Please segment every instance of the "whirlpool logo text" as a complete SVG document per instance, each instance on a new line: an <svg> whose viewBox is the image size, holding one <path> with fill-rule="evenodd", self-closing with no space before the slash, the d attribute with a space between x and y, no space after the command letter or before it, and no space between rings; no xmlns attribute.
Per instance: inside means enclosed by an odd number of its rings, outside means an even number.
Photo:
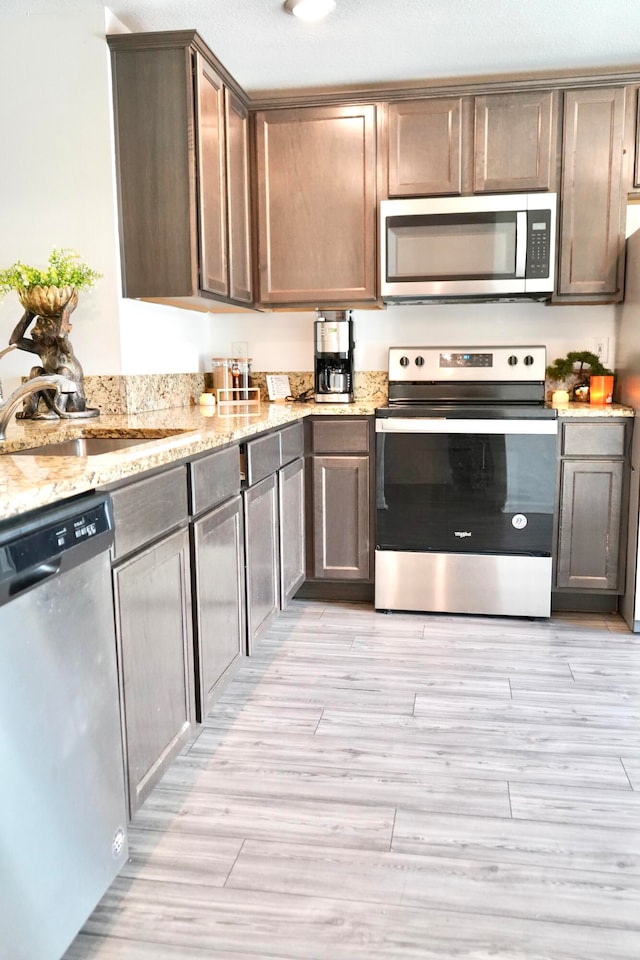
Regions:
<svg viewBox="0 0 640 960"><path fill-rule="evenodd" d="M455 537L462 539L467 538L472 536L472 533L468 531L455 531L454 533Z"/></svg>

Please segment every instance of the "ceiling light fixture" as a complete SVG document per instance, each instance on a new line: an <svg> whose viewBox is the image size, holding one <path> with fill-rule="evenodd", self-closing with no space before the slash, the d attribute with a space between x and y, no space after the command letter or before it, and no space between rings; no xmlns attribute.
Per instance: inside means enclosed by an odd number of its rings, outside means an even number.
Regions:
<svg viewBox="0 0 640 960"><path fill-rule="evenodd" d="M335 0L285 0L284 7L288 12L305 21L317 21L322 19L334 10L336 6Z"/></svg>

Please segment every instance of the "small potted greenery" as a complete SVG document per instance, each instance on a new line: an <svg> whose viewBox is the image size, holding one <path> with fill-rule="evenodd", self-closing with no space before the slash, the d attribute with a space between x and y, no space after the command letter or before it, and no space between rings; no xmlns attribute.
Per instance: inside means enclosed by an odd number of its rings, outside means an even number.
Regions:
<svg viewBox="0 0 640 960"><path fill-rule="evenodd" d="M46 269L41 270L18 261L0 273L0 297L14 289L25 311L9 338L9 346L38 356L41 363L31 368L30 379L46 374L63 375L77 384L76 393L64 394L58 406L47 391L35 392L26 397L20 418L31 419L42 417L43 404L46 409L44 416L86 417L99 415L99 409L87 408L82 367L74 352L68 336L71 330L70 316L77 306L79 291L92 286L101 275L82 262L77 252L69 248L52 250Z"/></svg>
<svg viewBox="0 0 640 960"><path fill-rule="evenodd" d="M22 305L25 309L38 316L58 316L64 307L75 301L69 312L77 306L77 291L93 286L101 275L82 262L77 252L69 248L54 248L49 258L47 267L41 270L18 261L8 268L0 272L0 295L5 296L10 290L15 290Z"/></svg>
<svg viewBox="0 0 640 960"><path fill-rule="evenodd" d="M605 367L597 355L589 351L570 351L565 358L559 358L547 367L546 374L548 379L561 384L569 390L572 399L586 402L589 398L589 381L591 377L613 376L612 371Z"/></svg>

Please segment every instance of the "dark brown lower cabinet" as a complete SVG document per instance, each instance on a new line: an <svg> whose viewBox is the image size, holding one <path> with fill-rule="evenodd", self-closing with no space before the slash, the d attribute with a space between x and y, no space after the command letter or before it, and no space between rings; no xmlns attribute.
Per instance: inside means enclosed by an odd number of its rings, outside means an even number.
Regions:
<svg viewBox="0 0 640 960"><path fill-rule="evenodd" d="M196 680L198 696L198 719L202 720L207 716L218 691L243 656L245 643L244 536L242 501L241 496L236 496L192 523L194 570L194 615L196 650Z"/></svg>
<svg viewBox="0 0 640 960"><path fill-rule="evenodd" d="M627 456L627 422L602 419L562 424L557 516L558 520L555 583L555 589L581 592L620 593L624 591L623 537L625 522L624 495L628 465Z"/></svg>
<svg viewBox="0 0 640 960"><path fill-rule="evenodd" d="M280 582L280 605L283 610L305 579L305 531L304 460L300 458L288 464L278 472L279 512Z"/></svg>
<svg viewBox="0 0 640 960"><path fill-rule="evenodd" d="M279 519L277 474L272 474L244 492L245 549L247 608L247 653L251 654L258 639L276 617L280 608L279 541Z"/></svg>
<svg viewBox="0 0 640 960"><path fill-rule="evenodd" d="M122 716L130 811L132 816L183 745L192 735L195 716L191 619L191 587L188 531L180 529L115 567L113 572L116 609L116 629L121 678Z"/></svg>
<svg viewBox="0 0 640 960"><path fill-rule="evenodd" d="M620 583L620 533L624 471L624 461L596 461L586 459L563 462L561 475L562 491L560 504L558 549L556 582L558 587L576 589L618 590Z"/></svg>
<svg viewBox="0 0 640 960"><path fill-rule="evenodd" d="M367 599L372 596L373 568L374 443L373 417L341 415L335 417L325 416L310 418L307 427L307 578L303 589L305 595L328 599Z"/></svg>
<svg viewBox="0 0 640 960"><path fill-rule="evenodd" d="M317 456L313 458L312 471L313 511L313 563L312 574L314 578L347 579L366 579L370 576L369 503L369 456Z"/></svg>

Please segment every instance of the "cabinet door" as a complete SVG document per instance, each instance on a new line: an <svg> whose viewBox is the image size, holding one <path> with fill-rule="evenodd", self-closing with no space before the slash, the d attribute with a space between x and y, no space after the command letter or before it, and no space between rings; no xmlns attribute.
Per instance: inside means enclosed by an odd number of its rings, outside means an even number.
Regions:
<svg viewBox="0 0 640 960"><path fill-rule="evenodd" d="M448 194L459 195L462 191L461 149L462 131L462 97L410 101L394 103L389 106L389 154L388 159L389 197Z"/></svg>
<svg viewBox="0 0 640 960"><path fill-rule="evenodd" d="M193 147L193 108L191 51L183 44L175 48L138 49L138 35L128 34L111 37L113 89L120 243L123 295L131 298L189 296L196 291L198 282L196 256L195 153Z"/></svg>
<svg viewBox="0 0 640 960"><path fill-rule="evenodd" d="M198 719L203 720L207 715L221 685L220 681L240 659L244 651L245 639L244 543L243 536L242 499L238 496L193 523L194 582L195 586L194 609Z"/></svg>
<svg viewBox="0 0 640 960"><path fill-rule="evenodd" d="M247 612L247 652L251 655L257 641L277 615L280 605L278 490L275 473L243 493L244 503Z"/></svg>
<svg viewBox="0 0 640 960"><path fill-rule="evenodd" d="M249 155L248 130L248 113L241 101L227 89L225 95L227 166L227 187L229 222L229 296L233 299L245 302L252 301L250 212Z"/></svg>
<svg viewBox="0 0 640 960"><path fill-rule="evenodd" d="M624 461L618 460L575 459L562 461L560 496L556 584L560 588L615 590L619 587L620 529L622 512L622 491L624 472Z"/></svg>
<svg viewBox="0 0 640 960"><path fill-rule="evenodd" d="M280 520L279 524L280 544L280 595L281 609L285 608L288 602L305 579L305 554L304 459L298 459L289 464L278 472L279 492L279 506Z"/></svg>
<svg viewBox="0 0 640 960"><path fill-rule="evenodd" d="M585 300L621 300L623 295L624 222L626 197L623 193L622 171L625 100L625 89L605 88L565 92L562 197L560 224L560 262L558 294L577 296Z"/></svg>
<svg viewBox="0 0 640 960"><path fill-rule="evenodd" d="M198 157L198 192L201 288L205 291L223 295L228 294L227 261L225 151L224 120L224 90L222 80L200 54L196 54L196 102Z"/></svg>
<svg viewBox="0 0 640 960"><path fill-rule="evenodd" d="M264 303L324 303L375 300L376 196L376 114L374 106L327 106L256 113L259 232L259 300Z"/></svg>
<svg viewBox="0 0 640 960"><path fill-rule="evenodd" d="M311 460L312 466L312 502L313 546L312 558L314 578L343 580L368 579L370 575L370 499L369 476L370 464L368 456L313 456Z"/></svg>
<svg viewBox="0 0 640 960"><path fill-rule="evenodd" d="M553 92L533 92L501 94L475 97L474 177L474 192L550 190L555 172L555 145L554 126L555 120Z"/></svg>
<svg viewBox="0 0 640 960"><path fill-rule="evenodd" d="M130 808L133 814L191 734L194 721L193 668L191 618L191 594L188 532L182 529L114 570L117 637L121 678L121 698Z"/></svg>

